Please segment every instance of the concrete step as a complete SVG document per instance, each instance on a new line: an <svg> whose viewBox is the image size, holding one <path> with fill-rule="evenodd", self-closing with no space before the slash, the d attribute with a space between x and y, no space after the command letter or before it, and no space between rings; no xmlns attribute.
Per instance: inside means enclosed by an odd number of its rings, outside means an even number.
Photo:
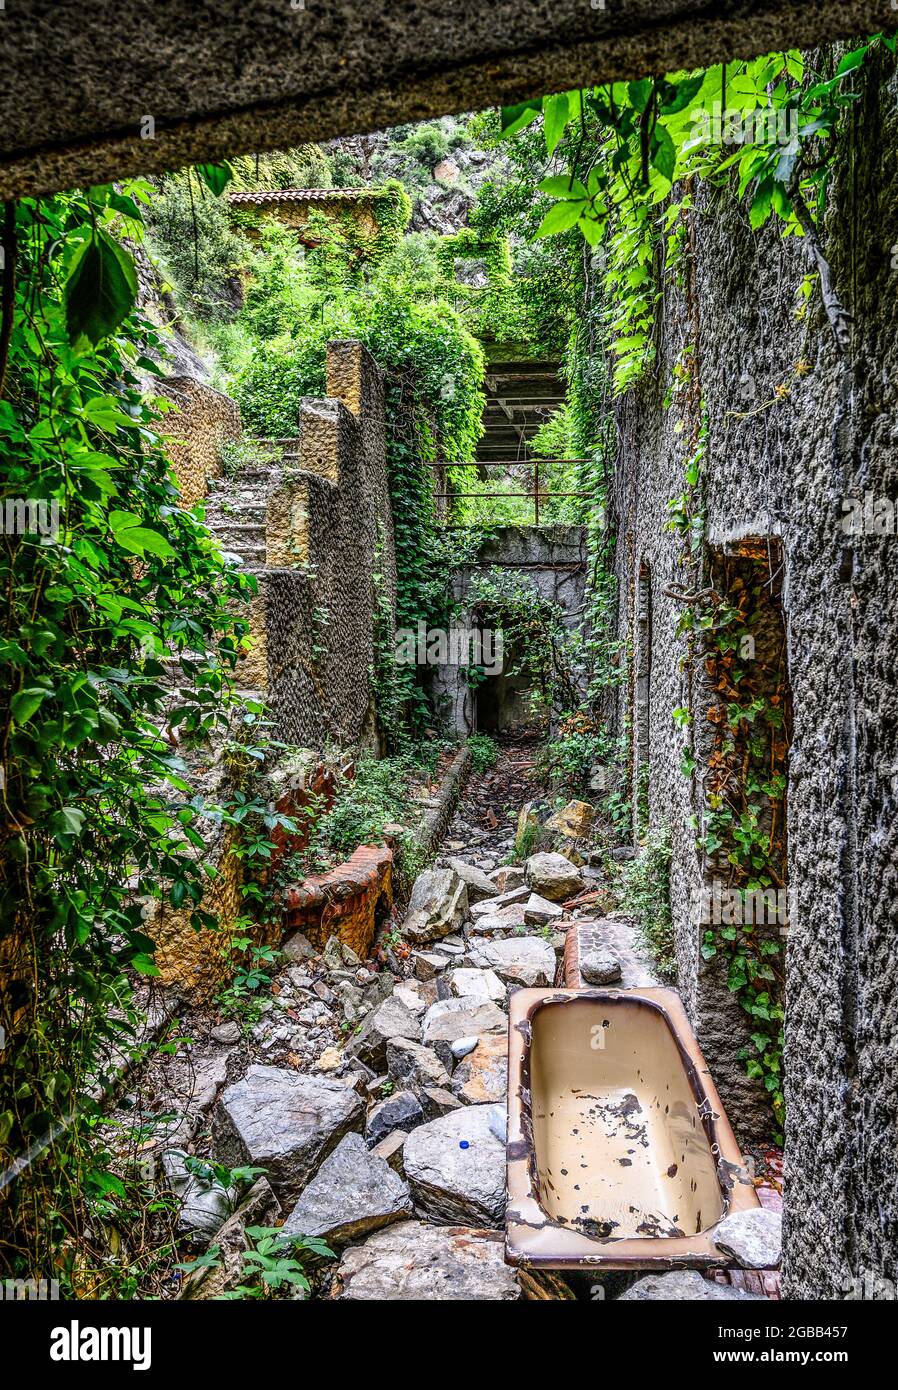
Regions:
<svg viewBox="0 0 898 1390"><path fill-rule="evenodd" d="M256 537L265 537L265 521L264 517L237 519L230 517L210 517L207 513L206 524L216 535L251 540Z"/></svg>

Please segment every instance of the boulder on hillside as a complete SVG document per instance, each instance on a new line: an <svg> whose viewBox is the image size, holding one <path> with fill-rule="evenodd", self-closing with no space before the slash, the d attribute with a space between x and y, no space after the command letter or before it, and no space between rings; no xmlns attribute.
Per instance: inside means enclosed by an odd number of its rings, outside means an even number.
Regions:
<svg viewBox="0 0 898 1390"><path fill-rule="evenodd" d="M476 967L492 969L503 981L523 987L551 986L554 982L556 967L556 957L552 946L541 937L511 937L500 940L479 941L469 956L470 963Z"/></svg>
<svg viewBox="0 0 898 1390"><path fill-rule="evenodd" d="M525 886L525 876L523 868L516 865L502 865L489 873L489 877L500 893Z"/></svg>
<svg viewBox="0 0 898 1390"><path fill-rule="evenodd" d="M573 800L560 810L552 814L545 823L546 829L554 831L570 839L579 839L587 837L591 831L595 816L595 810L593 806L583 801Z"/></svg>
<svg viewBox="0 0 898 1390"><path fill-rule="evenodd" d="M556 853L539 853L529 857L525 865L525 870L527 882L533 892L551 901L561 901L576 894L582 886L582 877L576 865L563 855Z"/></svg>
<svg viewBox="0 0 898 1390"><path fill-rule="evenodd" d="M483 870L458 858L451 858L448 862L449 868L455 871L467 888L468 900L471 905L485 899L497 896L500 891Z"/></svg>
<svg viewBox="0 0 898 1390"><path fill-rule="evenodd" d="M441 1043L451 1043L459 1039L497 1031L506 1032L508 1024L507 1016L493 1001L480 1001L462 998L440 1000L430 1008L424 1018L423 1041L426 1045Z"/></svg>
<svg viewBox="0 0 898 1390"><path fill-rule="evenodd" d="M507 1100L508 1056L508 1036L496 1034L481 1037L475 1049L460 1061L452 1076L452 1091L463 1103L467 1105L489 1103L505 1104Z"/></svg>
<svg viewBox="0 0 898 1390"><path fill-rule="evenodd" d="M563 917L563 909L556 903L552 902L536 893L531 893L524 906L524 921L526 925L546 925L551 921Z"/></svg>
<svg viewBox="0 0 898 1390"><path fill-rule="evenodd" d="M385 1097L376 1103L367 1114L365 1133L368 1144L373 1147L395 1129L409 1130L423 1121L424 1113L421 1102L411 1090L400 1090Z"/></svg>
<svg viewBox="0 0 898 1390"><path fill-rule="evenodd" d="M386 1057L386 1047L389 1039L399 1037L407 1038L417 1041L421 1038L421 1021L398 996L392 995L387 998L367 1016L361 1030L350 1039L344 1050L347 1058L356 1057L377 1072L382 1072Z"/></svg>
<svg viewBox="0 0 898 1390"><path fill-rule="evenodd" d="M426 870L418 876L413 887L406 916L402 928L404 935L415 944L426 943L451 934L460 928L468 916L468 897L466 885L452 868Z"/></svg>
<svg viewBox="0 0 898 1390"><path fill-rule="evenodd" d="M496 914L511 906L523 903L530 895L530 891L525 884L519 884L502 892L489 899L485 899L471 907L470 916L474 921L483 916Z"/></svg>
<svg viewBox="0 0 898 1390"><path fill-rule="evenodd" d="M387 1071L391 1079L401 1083L407 1088L443 1087L449 1084L449 1075L445 1067L434 1051L412 1040L396 1038L388 1042L386 1054Z"/></svg>
<svg viewBox="0 0 898 1390"><path fill-rule="evenodd" d="M499 977L490 969L463 968L454 969L448 981L454 997L476 1000L491 1000L496 1003L504 1002L506 995L506 989Z"/></svg>

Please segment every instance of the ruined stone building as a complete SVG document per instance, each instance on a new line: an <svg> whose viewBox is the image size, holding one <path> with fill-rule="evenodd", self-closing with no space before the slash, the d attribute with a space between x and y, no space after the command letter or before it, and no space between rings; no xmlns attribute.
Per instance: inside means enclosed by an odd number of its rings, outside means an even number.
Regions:
<svg viewBox="0 0 898 1390"><path fill-rule="evenodd" d="M726 1105L744 1139L764 1131L756 1123L758 1092L737 1054L748 1025L717 961L703 961L697 894L728 874L725 849L695 848L713 810L715 739L723 702L739 697L720 682L720 655L702 632L682 631L682 613L741 603L753 641L727 666L745 670L755 694L783 713L772 756L787 783L768 837L782 847L776 873L789 895L786 947L785 1085L788 1120L785 1278L792 1297L841 1297L863 1270L893 1281L898 1273L898 1089L895 1072L898 1000L895 943L898 878L898 692L896 688L898 536L880 520L898 496L896 315L898 283L892 247L898 226L898 90L893 77L868 83L837 165L825 230L834 283L853 320L849 346L841 353L816 293L804 314L796 292L811 266L803 246L769 229L757 236L728 191L697 186L682 286L667 291L659 311L656 367L618 409L619 449L612 507L622 636L629 649L616 717L630 735L632 796L647 792L647 822L672 832L672 898L681 990ZM702 519L704 543L685 565L683 531L670 528L670 501L686 495L686 511ZM676 363L688 362L685 390L669 405L664 398ZM684 481L685 464L698 451L701 477L693 489ZM696 591L714 596L689 605Z"/></svg>

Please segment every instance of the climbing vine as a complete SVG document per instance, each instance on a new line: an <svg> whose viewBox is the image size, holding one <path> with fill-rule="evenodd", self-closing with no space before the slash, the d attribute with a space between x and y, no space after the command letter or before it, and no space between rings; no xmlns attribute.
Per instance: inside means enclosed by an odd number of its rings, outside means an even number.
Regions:
<svg viewBox="0 0 898 1390"><path fill-rule="evenodd" d="M704 961L723 960L727 984L750 1021L750 1045L741 1053L748 1074L764 1084L781 1138L785 1119L782 1073L784 1000L783 937L787 858L785 805L791 716L776 579L770 574L769 555L747 542L729 556L710 559L706 551L701 462L707 445L707 422L703 420L696 448L686 464L684 493L669 502L669 526L681 536L684 582L671 586L670 595L684 604L676 631L687 638L685 662L692 692L689 704L673 711L674 722L691 737L682 754L681 771L693 786L697 807L693 823L702 860L714 875L715 888L702 899L704 925L701 952ZM696 730L690 708L704 705L703 725ZM699 670L704 700L696 700Z"/></svg>
<svg viewBox="0 0 898 1390"><path fill-rule="evenodd" d="M747 197L751 227L757 231L773 218L786 236L803 235L818 271L822 300L839 351L846 345L850 320L839 299L824 252L820 231L840 120L857 95L850 84L872 48L882 47L895 56L896 39L878 34L844 55L830 72L810 71L802 54L793 51L676 74L558 94L502 109L502 126L508 137L541 116L547 155L554 169L538 183L538 190L551 199L536 235L546 237L576 229L591 247L601 248L609 346L616 356L615 389L619 394L632 385L653 356L650 334L658 292L658 246L672 231L679 205L675 193L692 175L728 184L735 168L737 196ZM729 142L739 146L733 154L723 152Z"/></svg>
<svg viewBox="0 0 898 1390"><path fill-rule="evenodd" d="M158 331L135 310L137 275L130 247L139 240L149 189L139 180L5 206L3 316L0 338L0 447L4 460L4 512L23 519L0 536L0 580L4 597L0 650L2 740L0 856L0 1038L0 1169L5 1187L6 1260L14 1270L46 1276L56 1249L59 1277L74 1278L86 1210L109 1194L112 1181L90 1139L98 1095L115 1051L132 1045L139 1020L133 983L158 973L144 919L144 903L186 909L196 929L217 925L200 906L207 877L198 827L205 806L191 795L181 750L205 741L230 719L231 673L248 631L242 608L254 582L229 569L195 511L183 509L164 446L162 404L146 392L165 350ZM30 1168L28 1183L15 1181L14 1159Z"/></svg>

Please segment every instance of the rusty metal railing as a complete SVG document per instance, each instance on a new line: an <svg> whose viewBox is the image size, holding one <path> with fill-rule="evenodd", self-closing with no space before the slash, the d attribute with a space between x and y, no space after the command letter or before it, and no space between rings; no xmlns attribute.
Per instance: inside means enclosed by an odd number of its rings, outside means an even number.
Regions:
<svg viewBox="0 0 898 1390"><path fill-rule="evenodd" d="M534 525L540 525L540 502L550 498L592 498L598 495L597 490L557 491L548 488L540 493L540 468L555 464L589 463L593 461L585 458L524 458L526 459L486 460L460 463L446 460L428 462L424 465L434 470L500 468L507 469L527 467L532 470L533 484L532 489L527 491L446 491L433 494L437 500L444 501L459 498L518 498L532 500L534 508Z"/></svg>

